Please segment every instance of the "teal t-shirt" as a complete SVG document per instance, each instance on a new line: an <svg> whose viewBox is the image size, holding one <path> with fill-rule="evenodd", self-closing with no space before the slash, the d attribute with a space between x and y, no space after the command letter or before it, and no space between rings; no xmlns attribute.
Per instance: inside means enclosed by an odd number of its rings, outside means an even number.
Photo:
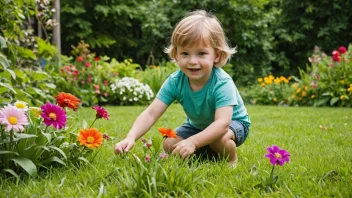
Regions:
<svg viewBox="0 0 352 198"><path fill-rule="evenodd" d="M199 129L204 129L214 122L215 114L216 109L226 106L234 106L232 120L237 120L243 122L248 127L250 127L250 119L241 97L232 79L223 69L219 68L213 67L212 73L206 85L200 90L195 92L191 90L187 76L180 70L177 71L170 75L163 84L156 97L166 104L169 105L176 100L182 105L187 117L186 122Z"/></svg>

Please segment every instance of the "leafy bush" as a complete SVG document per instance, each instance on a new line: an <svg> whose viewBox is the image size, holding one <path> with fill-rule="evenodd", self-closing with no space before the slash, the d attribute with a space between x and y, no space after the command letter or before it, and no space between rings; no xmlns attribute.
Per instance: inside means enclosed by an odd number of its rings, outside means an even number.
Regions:
<svg viewBox="0 0 352 198"><path fill-rule="evenodd" d="M243 99L252 104L276 105L286 105L290 103L290 97L293 89L290 85L289 80L290 82L291 77L286 78L285 76L275 77L272 74L263 78L258 78L258 84L253 85L248 88L241 91L241 95L243 92Z"/></svg>
<svg viewBox="0 0 352 198"><path fill-rule="evenodd" d="M348 50L342 46L339 49L332 52L332 56L328 56L317 47L315 48L314 53L309 59L312 65L307 65L306 71L300 69L300 79L296 79L297 83L295 86L296 90L294 96L294 104L302 105L325 106L344 106L348 107L352 106L352 96L351 98L352 90L352 45L349 45ZM299 96L300 93L306 93L303 95Z"/></svg>

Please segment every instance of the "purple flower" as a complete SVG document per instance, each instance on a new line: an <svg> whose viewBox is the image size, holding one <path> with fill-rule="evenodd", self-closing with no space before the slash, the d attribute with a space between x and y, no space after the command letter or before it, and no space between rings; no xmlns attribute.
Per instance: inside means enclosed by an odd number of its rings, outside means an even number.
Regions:
<svg viewBox="0 0 352 198"><path fill-rule="evenodd" d="M109 120L109 115L105 108L101 107L100 107L97 105L91 108L94 109L96 112L96 117L97 119L102 118L107 119L105 120Z"/></svg>
<svg viewBox="0 0 352 198"><path fill-rule="evenodd" d="M280 149L278 146L274 145L272 147L268 147L267 150L270 153L265 154L265 157L269 158L272 165L279 165L281 166L285 164L285 163L290 161L289 157L290 155L291 154L287 151L283 149Z"/></svg>
<svg viewBox="0 0 352 198"><path fill-rule="evenodd" d="M41 106L42 112L41 116L44 120L44 124L47 126L53 125L55 128L59 129L63 128L66 124L66 114L64 110L60 107L54 104L47 102L46 104Z"/></svg>

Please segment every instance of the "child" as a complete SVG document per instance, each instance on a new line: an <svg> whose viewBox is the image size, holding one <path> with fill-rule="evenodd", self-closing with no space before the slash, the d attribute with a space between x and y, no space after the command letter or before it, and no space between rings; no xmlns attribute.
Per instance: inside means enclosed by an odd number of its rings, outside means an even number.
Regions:
<svg viewBox="0 0 352 198"><path fill-rule="evenodd" d="M168 106L176 100L182 105L187 117L186 123L176 129L177 134L177 138L166 138L163 144L164 150L173 154L179 154L183 159L194 153L196 149L206 146L210 147L212 151L229 160L232 165L236 165L237 160L236 147L240 146L248 136L250 124L250 120L240 95L231 77L223 70L220 67L226 64L235 50L228 46L222 27L216 17L204 11L194 11L180 21L175 28L173 32L170 45L166 50L170 57L178 63L179 70L170 75L163 84L155 99L146 110L141 113L136 120L125 139L115 145L115 153L128 152L133 146L136 140L143 136L166 110Z"/></svg>

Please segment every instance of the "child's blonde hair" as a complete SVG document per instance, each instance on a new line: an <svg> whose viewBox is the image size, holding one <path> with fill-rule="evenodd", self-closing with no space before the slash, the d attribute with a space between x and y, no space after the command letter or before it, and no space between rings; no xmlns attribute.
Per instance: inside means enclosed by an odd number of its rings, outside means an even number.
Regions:
<svg viewBox="0 0 352 198"><path fill-rule="evenodd" d="M168 48L166 48L165 52L168 53L171 58L175 60L177 53L177 47L181 47L192 46L199 44L201 42L209 41L211 45L219 55L219 61L213 65L217 67L221 67L225 65L231 57L236 51L235 48L230 48L228 44L222 27L216 16L209 13L203 10L197 10L190 13L181 20L176 26L174 30L171 38L171 42Z"/></svg>

